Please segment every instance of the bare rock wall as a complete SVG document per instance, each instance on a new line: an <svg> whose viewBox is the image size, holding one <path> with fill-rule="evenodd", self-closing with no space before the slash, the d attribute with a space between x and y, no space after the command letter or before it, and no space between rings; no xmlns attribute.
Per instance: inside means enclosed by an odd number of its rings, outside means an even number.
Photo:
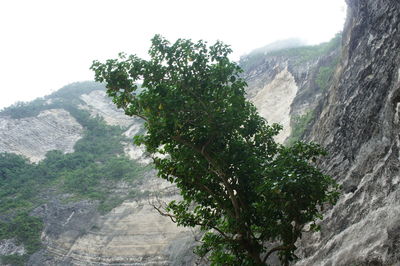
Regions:
<svg viewBox="0 0 400 266"><path fill-rule="evenodd" d="M37 116L18 119L14 119L7 117L0 117L0 152L10 152L23 155L27 157L33 162L37 162L44 158L46 153L51 150L59 150L68 153L73 152L73 146L82 136L83 130L82 126L66 111L62 109L52 109L43 111Z"/></svg>
<svg viewBox="0 0 400 266"><path fill-rule="evenodd" d="M341 61L334 83L319 110L316 121L309 134L307 139L320 143L327 148L329 155L319 165L343 185L342 195L337 205L326 212L325 218L321 223L323 231L313 234L306 234L302 242L300 256L304 258L296 265L400 265L400 129L399 113L400 93L400 2L396 0L348 0L348 15L343 38L343 49Z"/></svg>

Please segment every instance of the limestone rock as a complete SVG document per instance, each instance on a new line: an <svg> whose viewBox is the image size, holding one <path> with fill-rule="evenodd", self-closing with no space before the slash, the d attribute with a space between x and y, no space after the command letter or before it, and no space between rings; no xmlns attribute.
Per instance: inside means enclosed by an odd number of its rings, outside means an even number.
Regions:
<svg viewBox="0 0 400 266"><path fill-rule="evenodd" d="M321 89L316 83L318 72L321 67L331 66L334 61L338 58L340 50L339 44L334 46L325 54L304 59L296 55L282 53L280 54L264 54L260 55L261 59L252 64L247 63L248 59L245 57L241 59L246 63L243 76L248 84L246 91L248 99L254 103L261 115L270 123L278 123L283 126L283 130L276 138L277 141L283 143L291 133L294 119L295 117L303 115L315 109L324 92Z"/></svg>
<svg viewBox="0 0 400 266"><path fill-rule="evenodd" d="M5 240L0 240L0 256L7 255L23 255L27 252L26 251L23 245L17 245L15 239L3 239Z"/></svg>
<svg viewBox="0 0 400 266"><path fill-rule="evenodd" d="M124 135L132 141L125 143L125 146L124 151L127 156L143 165L147 165L151 163L152 159L146 154L146 151L144 146L138 146L134 144L132 140L134 136L138 134L142 131L144 130L143 127L143 123L138 119L136 119L134 123L124 132Z"/></svg>
<svg viewBox="0 0 400 266"><path fill-rule="evenodd" d="M136 118L132 118L124 114L124 112L119 109L118 110L109 97L107 97L106 92L102 90L95 90L87 94L81 95L81 99L87 104L82 106L85 109L89 110L93 116L99 115L99 116L103 117L107 124L112 125L116 125L126 127L130 126Z"/></svg>
<svg viewBox="0 0 400 266"><path fill-rule="evenodd" d="M40 112L38 116L18 119L12 119L8 117L0 117L0 152L11 152L23 155L27 157L33 162L37 162L44 158L46 153L51 150L59 150L65 153L73 152L73 147L77 140L81 139L83 129L81 125L66 111L62 109L51 109Z"/></svg>
<svg viewBox="0 0 400 266"><path fill-rule="evenodd" d="M320 233L307 234L300 244L301 248L299 255L304 258L296 265L400 265L400 141L399 137L400 127L399 115L400 95L400 2L396 0L373 1L348 0L348 15L343 36L343 52L335 82L321 105L314 125L308 135L308 139L322 144L327 148L329 155L319 165L343 185L343 193L337 205L326 212Z"/></svg>
<svg viewBox="0 0 400 266"><path fill-rule="evenodd" d="M83 201L72 203L65 203L56 199L36 209L33 214L44 218L46 227L43 234L42 239L47 249L32 256L30 260L30 265L154 265L170 265L179 261L188 265L193 265L193 258L190 248L193 244L194 236L190 229L176 226L168 217L162 216L152 207L151 202L168 202L177 198L176 188L165 181L154 177L154 172L150 172L139 190L151 192L150 196L135 200L128 200L105 215L99 215L96 209L97 203L93 201Z"/></svg>
<svg viewBox="0 0 400 266"><path fill-rule="evenodd" d="M252 99L253 103L257 108L261 116L267 119L269 123L278 123L282 125L283 129L275 139L281 143L291 134L290 117L291 105L296 95L298 88L292 74L286 69L285 69L277 74L273 80L262 88Z"/></svg>

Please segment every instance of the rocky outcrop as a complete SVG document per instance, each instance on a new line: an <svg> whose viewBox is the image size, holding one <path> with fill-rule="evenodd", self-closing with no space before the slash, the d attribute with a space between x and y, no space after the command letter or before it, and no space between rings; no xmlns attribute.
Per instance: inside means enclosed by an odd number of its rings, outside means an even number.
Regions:
<svg viewBox="0 0 400 266"><path fill-rule="evenodd" d="M396 0L348 0L348 15L343 36L343 50L340 65L336 73L335 81L320 107L315 122L308 135L308 139L320 143L327 148L329 156L320 163L321 167L338 180L343 187L342 195L336 206L325 213L325 219L321 222L322 228L321 233L307 234L300 244L301 248L299 255L304 258L296 265L400 265L400 257L400 123L399 119L400 99L400 2Z"/></svg>
<svg viewBox="0 0 400 266"><path fill-rule="evenodd" d="M107 124L127 128L127 129L123 134L130 140L124 143L124 150L126 155L128 155L131 159L135 160L141 164L146 165L152 162L152 159L146 155L145 148L143 147L139 147L133 144L132 139L135 135L143 131L143 122L139 118L131 117L127 116L121 109L117 109L109 97L107 97L105 90L94 90L87 94L83 94L80 98L86 103L80 106L81 108L89 111L92 116L98 116L102 117Z"/></svg>
<svg viewBox="0 0 400 266"><path fill-rule="evenodd" d="M136 119L136 123L132 124L129 128L129 129L124 132L124 136L126 136L130 141L125 143L125 147L124 150L125 154L131 158L131 159L135 160L141 164L146 165L151 163L152 161L151 157L149 157L145 150L145 146L138 146L134 144L132 140L134 136L140 133L144 130L142 121L138 119Z"/></svg>
<svg viewBox="0 0 400 266"><path fill-rule="evenodd" d="M147 192L149 196L126 201L105 215L99 215L96 201L85 201L66 203L61 199L56 199L34 210L33 215L43 217L45 224L45 229L42 236L42 240L47 249L33 255L29 261L29 265L138 265L193 265L194 256L190 255L193 244L194 235L188 228L178 227L167 217L162 216L153 208L152 203L157 204L170 201L177 198L176 188L167 182L154 177L154 172L150 172L138 189L143 192Z"/></svg>
<svg viewBox="0 0 400 266"><path fill-rule="evenodd" d="M191 250L194 244L194 234L187 228L178 227L168 218L159 214L150 203L168 202L179 197L176 188L169 183L155 177L155 170L149 170L137 185L121 182L112 193L126 195L134 189L140 195L124 202L106 214L101 214L98 209L99 200L75 200L73 196L52 188L47 189L40 196L45 203L33 210L30 215L42 218L44 225L42 236L43 249L30 256L28 265L183 265L193 265L195 259ZM15 119L5 116L0 117L0 151L22 154L36 162L44 158L47 151L58 150L65 152L73 152L73 146L83 134L84 128L65 109L48 109L35 116ZM144 149L131 144L133 136L143 131L142 122L137 119L128 117L121 111L116 109L103 91L94 90L79 97L86 103L80 103L79 108L87 110L94 116L99 115L109 124L124 127L127 140L125 144L125 152L138 162L145 165L150 163L151 159L145 156ZM0 255L26 254L23 245L18 246L13 239L0 240ZM61 96L52 101L64 101Z"/></svg>
<svg viewBox="0 0 400 266"><path fill-rule="evenodd" d="M103 117L107 124L120 126L127 127L131 125L137 119L125 115L123 111L116 108L109 97L107 97L105 90L95 90L87 94L83 94L80 98L87 104L80 106L84 109L87 109L94 116L98 115L101 117Z"/></svg>
<svg viewBox="0 0 400 266"><path fill-rule="evenodd" d="M0 256L5 255L22 255L26 254L26 251L23 245L18 245L15 240L16 239L3 239L5 240L0 240Z"/></svg>
<svg viewBox="0 0 400 266"><path fill-rule="evenodd" d="M9 117L0 117L0 152L10 152L23 155L27 157L33 162L37 162L44 158L46 153L51 150L59 150L65 153L73 152L73 146L82 136L83 128L68 112L62 109L51 109L40 112L38 116L34 117L29 117L18 119L13 119Z"/></svg>

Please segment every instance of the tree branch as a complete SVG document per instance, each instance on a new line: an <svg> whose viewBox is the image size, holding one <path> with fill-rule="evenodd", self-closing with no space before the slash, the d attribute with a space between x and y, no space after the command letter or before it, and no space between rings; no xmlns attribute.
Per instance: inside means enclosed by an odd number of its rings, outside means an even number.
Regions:
<svg viewBox="0 0 400 266"><path fill-rule="evenodd" d="M215 226L212 226L207 223L202 223L198 221L194 221L195 224L199 226L207 226L215 230L220 234L226 239L228 240L232 240L232 238L225 234L222 230ZM159 207L158 207L154 204L149 202L150 205L155 209L156 209L159 214L163 216L168 217L170 218L172 222L176 223L176 216L169 213L161 210L161 206Z"/></svg>
<svg viewBox="0 0 400 266"><path fill-rule="evenodd" d="M198 186L201 190L205 191L210 194L217 204L221 210L226 210L224 211L228 212L233 218L234 214L230 209L225 207L225 205L218 195L206 185L204 184L200 181L196 182L193 183L193 184ZM180 178L182 179L185 177L179 175L175 172L171 172L172 175Z"/></svg>
<svg viewBox="0 0 400 266"><path fill-rule="evenodd" d="M206 151L189 142L185 140L179 135L174 135L176 136L172 136L172 139L183 145L187 146L192 149L196 151L204 157L207 161L213 167L215 172L222 182L227 190L232 204L235 212L235 217L239 222L240 218L240 213L241 213L239 204L234 191L230 185L225 175L225 174Z"/></svg>
<svg viewBox="0 0 400 266"><path fill-rule="evenodd" d="M266 263L266 261L271 254L277 251L286 250L287 250L293 247L294 244L290 244L288 245L283 245L277 246L271 249L265 256L263 260L263 263Z"/></svg>

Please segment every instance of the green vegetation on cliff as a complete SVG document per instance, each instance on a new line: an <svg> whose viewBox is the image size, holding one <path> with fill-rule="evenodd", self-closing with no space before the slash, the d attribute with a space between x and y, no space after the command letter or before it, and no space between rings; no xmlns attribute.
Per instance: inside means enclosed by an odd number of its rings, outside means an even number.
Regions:
<svg viewBox="0 0 400 266"><path fill-rule="evenodd" d="M315 59L323 55L327 54L335 49L340 46L342 37L342 33L338 33L335 37L328 42L323 43L316 45L299 47L280 50L271 52L269 55L272 56L289 56L295 58L296 62L301 63Z"/></svg>
<svg viewBox="0 0 400 266"><path fill-rule="evenodd" d="M90 81L80 82L72 83L63 87L55 92L47 96L39 98L29 102L18 102L12 105L1 110L0 113L1 116L8 116L14 119L37 116L41 111L50 109L59 108L71 107L76 108L79 104L84 102L78 98L83 94L89 93L95 90L104 90L105 88L103 84Z"/></svg>
<svg viewBox="0 0 400 266"><path fill-rule="evenodd" d="M288 58L295 64L300 64L318 59L320 56L325 55L334 50L338 47L340 47L342 37L341 33L337 33L335 37L328 42L310 46L301 46L282 49L278 49L271 51L264 52L262 51L256 50L248 55L241 58L239 64L243 68L245 72L250 71L264 62L266 57L273 58L273 57L280 58Z"/></svg>

